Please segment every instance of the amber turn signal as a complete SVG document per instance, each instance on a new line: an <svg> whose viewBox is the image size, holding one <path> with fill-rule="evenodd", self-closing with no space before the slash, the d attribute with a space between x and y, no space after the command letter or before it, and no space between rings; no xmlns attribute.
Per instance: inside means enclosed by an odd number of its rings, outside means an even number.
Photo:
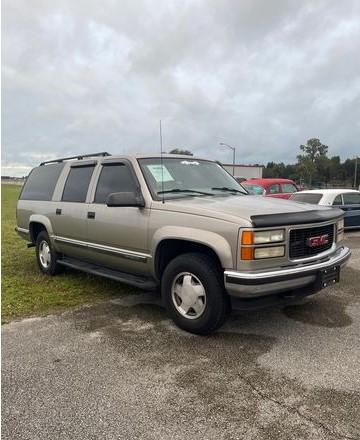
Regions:
<svg viewBox="0 0 360 440"><path fill-rule="evenodd" d="M254 248L250 247L245 247L241 248L241 259L244 260L253 260L254 258Z"/></svg>
<svg viewBox="0 0 360 440"><path fill-rule="evenodd" d="M242 239L241 241L242 245L250 245L254 243L254 235L253 231L243 231L242 234Z"/></svg>

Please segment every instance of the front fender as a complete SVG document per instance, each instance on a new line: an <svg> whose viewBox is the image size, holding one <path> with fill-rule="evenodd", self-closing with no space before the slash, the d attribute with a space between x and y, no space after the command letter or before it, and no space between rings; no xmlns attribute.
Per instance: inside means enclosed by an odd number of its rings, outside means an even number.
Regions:
<svg viewBox="0 0 360 440"><path fill-rule="evenodd" d="M183 240L195 242L209 247L216 253L221 263L223 268L230 268L234 267L233 262L233 257L230 244L228 242L224 237L214 232L207 231L200 229L176 226L164 226L156 231L151 242L151 253L154 257L161 241L168 239Z"/></svg>

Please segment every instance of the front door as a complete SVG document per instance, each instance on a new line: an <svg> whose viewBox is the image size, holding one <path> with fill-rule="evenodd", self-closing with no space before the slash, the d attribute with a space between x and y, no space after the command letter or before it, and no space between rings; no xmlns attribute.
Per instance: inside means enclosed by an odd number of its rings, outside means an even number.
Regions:
<svg viewBox="0 0 360 440"><path fill-rule="evenodd" d="M360 192L350 192L342 194L342 203L339 207L344 211L344 222L345 228L360 228Z"/></svg>
<svg viewBox="0 0 360 440"><path fill-rule="evenodd" d="M95 263L111 268L130 273L145 273L149 258L147 246L147 235L149 212L149 208L127 207L107 207L106 202L107 196L112 193L121 192L136 192L139 186L134 172L130 163L124 160L120 161L109 160L102 163L96 187L94 191L93 200L88 206L88 242L90 259Z"/></svg>

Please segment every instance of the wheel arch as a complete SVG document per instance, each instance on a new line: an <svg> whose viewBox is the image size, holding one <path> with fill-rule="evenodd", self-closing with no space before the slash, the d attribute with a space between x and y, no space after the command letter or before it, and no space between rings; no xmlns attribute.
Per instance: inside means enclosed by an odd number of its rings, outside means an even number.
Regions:
<svg viewBox="0 0 360 440"><path fill-rule="evenodd" d="M46 216L40 215L31 215L29 221L29 234L31 242L35 244L37 237L41 231L45 230L48 234L51 238L51 236L53 232L52 227L50 221Z"/></svg>
<svg viewBox="0 0 360 440"><path fill-rule="evenodd" d="M165 227L166 231L164 230L159 231L154 235L153 248L153 272L156 278L160 279L163 271L168 263L174 258L180 254L194 252L204 253L212 257L218 263L221 268L233 267L233 259L230 244L221 236L212 232L189 228L180 228Z"/></svg>

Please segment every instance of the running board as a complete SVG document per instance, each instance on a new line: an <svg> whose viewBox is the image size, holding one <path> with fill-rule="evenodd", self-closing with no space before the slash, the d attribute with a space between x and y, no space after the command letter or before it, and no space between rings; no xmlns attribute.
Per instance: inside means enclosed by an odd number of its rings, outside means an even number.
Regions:
<svg viewBox="0 0 360 440"><path fill-rule="evenodd" d="M58 263L67 267L68 267L95 275L101 276L133 286L141 289L148 290L155 290L157 286L156 282L152 278L148 277L143 277L130 274L111 269L90 263L70 258L65 257L58 260Z"/></svg>

